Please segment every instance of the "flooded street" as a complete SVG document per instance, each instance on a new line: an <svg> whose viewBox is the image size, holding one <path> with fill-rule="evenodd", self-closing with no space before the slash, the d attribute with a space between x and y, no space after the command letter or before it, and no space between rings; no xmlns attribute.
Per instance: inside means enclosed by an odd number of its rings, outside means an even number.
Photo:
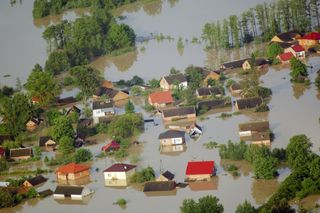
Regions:
<svg viewBox="0 0 320 213"><path fill-rule="evenodd" d="M273 94L269 104L271 112L263 113L244 112L225 119L217 117L223 112L235 112L231 107L205 114L205 119L197 122L204 130L203 134L197 141L187 137L186 146L182 151L176 153L160 151L158 136L165 131L166 127L159 116L154 117L156 125L149 123L145 125L145 130L137 139L142 142L137 149L140 159L138 163L138 168L149 166L153 167L158 177L161 169L170 171L175 174L175 179L178 183L184 181L187 162L193 160L214 160L217 165L217 176L214 180L213 185L206 190L200 187L189 187L178 189L175 195L170 194L158 196L149 196L132 186L118 189L104 186L103 170L113 164L114 160L110 158L96 158L91 164L90 183L86 186L96 192L89 201L82 203L69 201L65 202L57 202L52 197L30 200L12 208L0 210L5 213L18 212L46 213L57 212L109 212L113 213L124 212L166 212L170 213L179 212L179 207L185 198L197 199L205 195L213 195L218 197L223 205L226 213L234 212L237 205L247 200L256 206L263 204L277 189L279 185L291 172L287 167L279 169L279 178L271 180L254 180L251 166L245 162L222 161L219 156L218 149L207 150L203 145L211 140L225 145L228 140L239 141L238 124L244 122L262 120L269 120L271 129L276 136L271 147L286 147L291 137L297 134L306 134L314 144L313 150L319 153L320 141L320 93L313 84L309 86L295 86L290 82L289 69L281 66L269 68L267 73L261 76L262 85L272 89ZM244 10L264 1L262 0L238 0L236 4L234 0L165 0L161 1L156 0L146 4L127 7L118 12L127 18L123 21L133 27L139 37L162 33L174 37L173 41L166 40L158 41L154 39L146 42L138 43L136 51L119 56L104 56L98 58L90 64L104 73L104 77L109 80L131 79L135 74L147 80L167 75L172 67L183 70L189 65L216 67L225 60L247 57L255 50L262 47L258 45L249 45L238 50L218 52L214 50L204 51L203 44L192 44L191 39L195 36L200 38L202 26L208 21L218 20L233 14L239 14ZM0 1L0 27L1 31L0 50L0 84L14 86L18 76L24 83L35 62L43 65L47 56L47 44L41 36L46 24L60 20L53 17L34 22L32 18L32 0L26 0L11 7L9 1ZM314 67L309 70L311 83L315 81L316 71L320 69L320 56L312 56L306 62ZM223 165L232 163L239 167L240 177L235 177L223 169ZM57 184L54 172L50 173L48 182L38 190L50 189L54 190ZM93 152L94 156L100 153L101 147L106 144L103 140L98 144L87 147ZM28 165L24 164L16 166L12 169L33 169L37 167L46 167L41 163ZM144 100L135 99L136 111L141 112L147 117L151 116L142 109ZM128 202L125 209L113 204L118 198L125 198ZM67 12L62 17L72 19L84 13L80 10L77 12ZM177 48L177 40L180 36L184 39L185 46L182 50ZM64 91L64 97L77 93L79 89L74 89L70 91ZM316 197L312 201L320 203L320 198ZM11 77L3 78L8 73ZM0 177L1 181L7 177Z"/></svg>

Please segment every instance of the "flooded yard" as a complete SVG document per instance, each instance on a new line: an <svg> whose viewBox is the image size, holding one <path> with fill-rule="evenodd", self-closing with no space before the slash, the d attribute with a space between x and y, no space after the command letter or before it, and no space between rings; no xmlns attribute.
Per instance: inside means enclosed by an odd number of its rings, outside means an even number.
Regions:
<svg viewBox="0 0 320 213"><path fill-rule="evenodd" d="M0 210L7 213L16 212L86 212L90 211L101 212L179 212L179 207L185 198L197 199L205 195L213 195L218 197L223 205L226 213L233 212L238 204L247 200L256 206L263 204L277 189L279 185L291 172L288 168L278 169L279 177L272 180L254 180L251 166L245 162L234 162L221 160L217 149L206 149L203 145L211 140L225 145L228 140L239 141L238 124L244 122L262 120L269 120L270 128L275 135L272 147L286 147L291 137L297 134L306 134L313 143L313 150L319 153L320 141L320 93L313 84L309 86L301 86L293 85L290 81L289 68L279 66L269 68L267 72L260 77L263 86L270 88L273 94L269 104L270 112L264 113L255 113L251 111L245 111L224 119L218 117L223 112L235 112L234 108L229 107L218 111L211 111L203 116L207 119L197 121L204 131L202 136L196 140L188 138L184 147L178 150L160 150L158 136L167 129L160 116L154 116L156 125L148 122L145 126L145 130L138 138L139 144L135 151L139 156L138 168L149 166L153 167L157 176L163 171L168 170L175 174L175 181L184 182L187 162L193 160L214 160L217 167L217 175L210 186L189 186L178 190L172 194L159 194L155 196L147 195L135 186L129 186L125 188L104 187L103 170L112 165L116 161L111 158L97 158L90 164L91 168L90 181L86 186L95 191L91 199L82 203L70 201L62 202L55 201L52 196L44 199L32 199L13 208ZM156 0L145 4L129 7L124 7L119 13L127 18L123 21L133 27L138 36L144 36L161 33L172 36L175 40L171 41L166 40L158 41L154 39L146 42L138 43L136 51L119 56L104 56L98 58L90 64L103 72L106 79L114 81L122 79L131 79L135 74L147 80L158 78L168 74L172 66L183 71L190 64L217 68L220 63L227 59L236 59L250 56L251 52L262 47L258 45L250 45L238 50L217 52L213 50L205 51L203 44L191 44L192 36L200 37L203 24L208 21L221 19L232 14L238 14L264 0L240 0L236 3L232 0L219 1L205 0L196 1L190 0ZM1 34L0 47L1 85L7 84L13 86L17 76L24 82L35 63L44 64L47 55L46 51L47 45L41 37L45 25L54 20L43 20L44 24L32 21L32 1L26 1L11 7L8 1L0 1L0 24ZM313 83L320 66L320 56L312 56L306 62L314 67L309 69L309 78ZM239 167L240 176L235 177L223 169L223 164L233 163ZM106 144L105 137L97 137L98 144L87 147L93 152L94 156L100 153L101 147ZM25 169L46 168L43 163L17 165L12 168L18 170ZM38 190L50 188L54 190L57 184L54 172L50 173L48 182ZM147 117L153 116L143 110L144 99L139 98L132 100L136 105L136 111L143 113ZM122 197L128 201L126 208L122 209L113 202ZM183 50L177 49L177 40L180 36L184 39L185 45ZM72 18L83 13L66 12L63 16ZM75 94L77 89L65 91L63 97ZM319 196L311 199L313 203L320 202ZM10 78L2 78L6 74L11 74Z"/></svg>

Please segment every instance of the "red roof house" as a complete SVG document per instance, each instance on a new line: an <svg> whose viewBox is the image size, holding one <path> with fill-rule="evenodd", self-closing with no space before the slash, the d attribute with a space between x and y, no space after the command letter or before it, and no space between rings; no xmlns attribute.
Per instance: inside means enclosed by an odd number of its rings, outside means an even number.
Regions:
<svg viewBox="0 0 320 213"><path fill-rule="evenodd" d="M57 178L61 180L75 180L80 178L89 176L90 172L89 173L90 167L82 164L70 163L69 164L59 167L56 172Z"/></svg>
<svg viewBox="0 0 320 213"><path fill-rule="evenodd" d="M148 101L150 105L157 107L164 107L169 104L173 103L173 98L171 92L172 91L165 91L163 92L159 92L151 93L149 96Z"/></svg>
<svg viewBox="0 0 320 213"><path fill-rule="evenodd" d="M300 59L304 59L305 57L305 48L302 46L298 44L295 45L285 49L285 53L291 52L294 56L295 57Z"/></svg>
<svg viewBox="0 0 320 213"><path fill-rule="evenodd" d="M320 33L316 32L312 32L308 34L306 34L306 35L302 37L297 39L300 45L305 46L310 46L319 44L320 40Z"/></svg>
<svg viewBox="0 0 320 213"><path fill-rule="evenodd" d="M215 173L215 166L214 161L194 161L192 162L188 162L188 164L186 170L187 181L190 180L203 180L210 179Z"/></svg>
<svg viewBox="0 0 320 213"><path fill-rule="evenodd" d="M106 152L115 151L113 150L118 150L120 148L120 144L117 142L113 140L114 141L112 141L101 148L102 151Z"/></svg>
<svg viewBox="0 0 320 213"><path fill-rule="evenodd" d="M280 60L280 61L282 64L286 64L289 63L290 59L295 56L291 53L293 52L287 52L282 54L281 54L276 57Z"/></svg>

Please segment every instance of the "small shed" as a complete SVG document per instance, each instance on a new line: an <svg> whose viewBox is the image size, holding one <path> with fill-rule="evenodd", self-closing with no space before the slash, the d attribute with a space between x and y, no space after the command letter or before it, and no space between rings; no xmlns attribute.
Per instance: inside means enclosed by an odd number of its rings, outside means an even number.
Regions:
<svg viewBox="0 0 320 213"><path fill-rule="evenodd" d="M33 149L31 147L27 147L25 148L17 148L11 149L9 150L10 156L9 154L10 158L10 159L17 160L23 160L31 158L33 155Z"/></svg>
<svg viewBox="0 0 320 213"><path fill-rule="evenodd" d="M263 102L261 97L251 97L253 98L249 98L239 99L235 101L235 106L237 110L242 110L247 109L254 108L261 105L262 103Z"/></svg>
<svg viewBox="0 0 320 213"><path fill-rule="evenodd" d="M47 147L45 148L49 147L53 147L57 144L56 143L50 136L43 136L39 138L39 147Z"/></svg>
<svg viewBox="0 0 320 213"><path fill-rule="evenodd" d="M166 171L160 175L158 179L156 180L159 181L172 181L174 179L175 175L169 171L168 170Z"/></svg>

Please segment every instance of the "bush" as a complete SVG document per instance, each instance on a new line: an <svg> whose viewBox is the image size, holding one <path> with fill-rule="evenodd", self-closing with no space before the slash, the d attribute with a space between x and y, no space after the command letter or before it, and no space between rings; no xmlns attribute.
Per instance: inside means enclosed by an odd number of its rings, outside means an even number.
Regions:
<svg viewBox="0 0 320 213"><path fill-rule="evenodd" d="M271 96L272 94L272 90L269 88L267 88L260 86L258 88L258 95L263 98L267 98Z"/></svg>
<svg viewBox="0 0 320 213"><path fill-rule="evenodd" d="M270 110L267 104L263 103L262 104L258 106L255 108L255 112L266 112Z"/></svg>
<svg viewBox="0 0 320 213"><path fill-rule="evenodd" d="M7 170L9 167L8 166L8 162L4 159L0 159L0 172Z"/></svg>
<svg viewBox="0 0 320 213"><path fill-rule="evenodd" d="M133 183L143 183L148 181L152 181L155 180L155 173L153 169L154 168L148 167L141 170L142 171L137 172L130 177L130 182Z"/></svg>
<svg viewBox="0 0 320 213"><path fill-rule="evenodd" d="M236 213L255 213L259 212L254 208L256 207L252 206L250 202L246 201L242 204L239 204L236 209Z"/></svg>
<svg viewBox="0 0 320 213"><path fill-rule="evenodd" d="M127 201L123 198L121 198L117 200L116 204L122 207L124 207L127 203Z"/></svg>
<svg viewBox="0 0 320 213"><path fill-rule="evenodd" d="M211 195L207 195L198 199L198 202L197 202L192 199L184 199L181 207L180 208L181 213L204 213L208 212L213 213L223 213L224 211L223 205L219 203L219 199Z"/></svg>
<svg viewBox="0 0 320 213"><path fill-rule="evenodd" d="M28 199L29 199L37 197L38 193L35 188L31 188L27 191L26 196Z"/></svg>
<svg viewBox="0 0 320 213"><path fill-rule="evenodd" d="M229 140L227 145L220 145L219 150L219 154L222 159L240 160L244 160L244 156L248 146L242 141L239 143L234 143L230 141Z"/></svg>
<svg viewBox="0 0 320 213"><path fill-rule="evenodd" d="M137 85L133 86L132 85L130 92L133 96L137 96L141 95L143 91L142 90L140 87L141 86L135 86Z"/></svg>
<svg viewBox="0 0 320 213"><path fill-rule="evenodd" d="M0 188L0 208L3 208L10 207L14 205L14 199L12 195L4 188Z"/></svg>
<svg viewBox="0 0 320 213"><path fill-rule="evenodd" d="M74 84L75 82L73 78L69 76L68 76L64 78L63 83L64 86L69 86Z"/></svg>
<svg viewBox="0 0 320 213"><path fill-rule="evenodd" d="M253 166L254 173L256 178L261 179L271 179L277 175L277 169L278 163L277 159L269 156L267 157L259 157L256 159L254 159Z"/></svg>
<svg viewBox="0 0 320 213"><path fill-rule="evenodd" d="M84 162L92 160L93 155L92 155L91 151L87 149L82 148L80 149L79 149L75 152L74 156L74 160L77 164L78 163Z"/></svg>

